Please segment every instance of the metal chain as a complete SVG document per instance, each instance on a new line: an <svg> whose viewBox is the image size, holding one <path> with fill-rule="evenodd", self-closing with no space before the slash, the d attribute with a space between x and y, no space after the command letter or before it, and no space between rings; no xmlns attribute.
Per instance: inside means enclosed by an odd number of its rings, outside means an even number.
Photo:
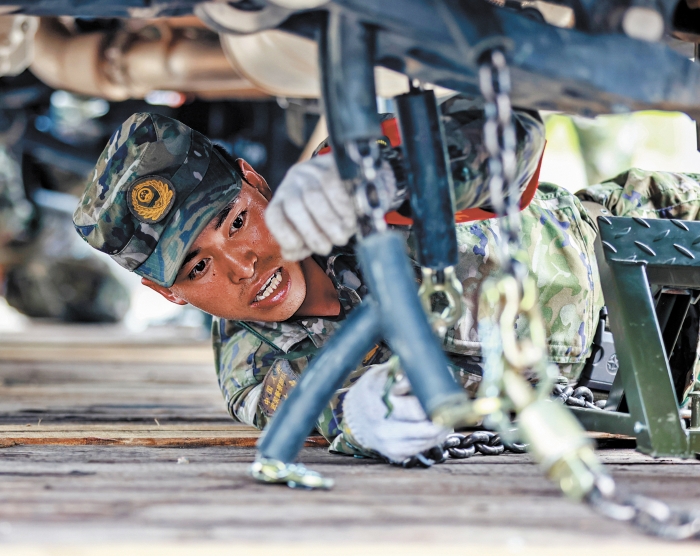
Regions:
<svg viewBox="0 0 700 556"><path fill-rule="evenodd" d="M509 444L503 444L499 434L489 431L477 431L470 434L453 433L448 436L444 443L403 461L400 465L405 468L422 467L426 468L436 464L443 463L449 459L467 459L478 453L485 455L499 455L507 451L515 453L526 453L525 445L517 443Z"/></svg>
<svg viewBox="0 0 700 556"><path fill-rule="evenodd" d="M500 219L502 261L502 276L498 286L482 292L482 302L506 298L502 295L509 280L515 279L521 302L527 291L528 272L525 264L519 260L521 224L519 206L519 192L514 179L516 168L516 137L510 98L511 83L505 56L501 50L495 49L485 53L480 61L479 82L481 92L485 99L484 143L489 155L489 189L493 211ZM672 510L663 502L639 496L622 496L616 490L614 481L607 475L597 474L593 486L585 496L586 502L600 514L619 521L628 522L650 535L676 540L700 537L700 513ZM495 363L493 373L498 376L500 367L497 359L504 358L507 367L522 372L528 365L515 365L506 355L505 337L512 334L515 321L509 317L506 326L484 325L485 337L500 336L495 344L501 353L494 353L492 359ZM567 405L599 409L594 405L592 393L586 388L575 389L560 385L554 393ZM458 447L452 448L453 452L468 457L477 451L476 442L470 443L474 448L461 451L461 441ZM489 443L478 442L487 452L493 448ZM504 307L512 311L515 304L506 300ZM448 447L441 457L446 459L445 452L454 457ZM523 312L519 304L516 312ZM518 339L515 344L523 344Z"/></svg>
<svg viewBox="0 0 700 556"><path fill-rule="evenodd" d="M586 498L586 502L598 513L606 517L618 521L630 523L645 533L654 536L671 540L680 540L696 538L700 538L700 513L691 511L681 511L672 509L662 501L639 496L626 496L618 493L611 478L607 477L600 477Z"/></svg>
<svg viewBox="0 0 700 556"><path fill-rule="evenodd" d="M489 191L493 210L499 218L500 238L498 243L501 253L501 275L496 279L490 279L482 285L480 303L491 307L494 313L492 326L485 323L479 325L481 338L493 336L493 344L502 353L493 358L487 358L499 367L497 360L502 357L507 367L523 376L539 375L546 378L547 358L546 332L537 300L538 295L536 283L529 275L521 243L520 192L515 177L517 167L516 134L510 97L511 88L510 75L505 55L500 49L486 51L479 61L479 86L485 100L484 113L483 141L488 154L489 180ZM521 315L528 324L523 335L516 332ZM488 331L494 327L501 327L498 331Z"/></svg>
<svg viewBox="0 0 700 556"><path fill-rule="evenodd" d="M561 400L565 405L573 407L579 407L591 409L601 410L602 408L596 405L594 395L590 389L582 386L575 389L573 387L559 384L556 384L553 388L553 392L552 393L555 398Z"/></svg>
<svg viewBox="0 0 700 556"><path fill-rule="evenodd" d="M511 84L509 71L504 53L497 49L486 52L479 67L479 81L481 92L485 100L484 144L489 155L489 188L492 208L498 217L505 217L500 223L503 239L501 243L504 273L514 275L521 283L528 271L518 262L516 255L520 249L520 236L521 226L519 201L520 193L515 178L517 166L516 141L516 134L510 98Z"/></svg>

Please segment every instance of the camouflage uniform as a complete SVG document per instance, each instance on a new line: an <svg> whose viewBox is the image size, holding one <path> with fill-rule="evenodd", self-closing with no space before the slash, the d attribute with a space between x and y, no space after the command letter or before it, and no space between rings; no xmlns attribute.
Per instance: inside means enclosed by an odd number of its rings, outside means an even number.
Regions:
<svg viewBox="0 0 700 556"><path fill-rule="evenodd" d="M523 211L523 242L528 255L530 271L537 276L543 311L547 327L551 360L558 363L564 375L577 376L587 356L603 300L594 255L595 227L575 196L554 185L542 183L531 205ZM274 409L264 401L278 389L281 379L284 384L280 389L283 398L295 381L295 376L267 378L268 374L280 357L289 360L294 374L300 374L308 364L310 354L325 343L340 324L337 319L293 319L283 323L238 323L217 318L214 322L213 335L217 376L231 416L243 422L263 429ZM481 344L477 335L477 301L480 284L499 267L499 251L496 242L499 232L497 219L480 222L457 224L457 237L460 256L456 272L463 285L466 314L456 326L448 330L443 347L452 361L455 378L470 392L474 394L480 381ZM346 312L358 303L366 291L351 248L336 249L329 257L314 257L334 283ZM317 430L330 441L339 436L344 393L369 365L386 361L391 353L387 346L380 344L371 350L338 391L317 422Z"/></svg>
<svg viewBox="0 0 700 556"><path fill-rule="evenodd" d="M198 234L240 191L241 177L207 138L171 118L136 113L117 130L102 153L74 215L74 227L88 244L110 255L119 264L166 287L172 285L186 253ZM351 245L315 259L331 278L339 294L343 314L337 319L294 319L281 323L229 322L217 319L212 327L218 380L232 416L243 422L262 428L310 359L341 324L345 314L360 302L365 291ZM599 300L592 278L592 226L582 217L578 203L566 190L544 186L526 215L526 245L541 276L546 296L553 358L564 366L578 364L585 357ZM457 230L461 256L458 274L464 284L468 315L458 327L448 332L445 347L453 360L455 376L472 393L480 379L480 345L474 328L478 285L499 265L494 242L499 233L496 221L459 225ZM457 96L442 105L451 167L458 193L459 208L483 207L488 198L484 192L486 159L481 143L482 111L468 110ZM544 144L543 126L537 117L525 112L516 112L520 186L527 184ZM391 352L382 343L371 350L319 418L318 428L330 441L340 433L343 394L368 365L386 361ZM549 284L555 279L562 284Z"/></svg>
<svg viewBox="0 0 700 556"><path fill-rule="evenodd" d="M684 220L698 220L700 211L700 174L649 171L633 168L608 181L587 187L576 194L581 200L595 202L603 206L615 216L635 216L647 218L672 218Z"/></svg>
<svg viewBox="0 0 700 556"><path fill-rule="evenodd" d="M241 178L204 136L169 118L137 113L114 134L103 153L73 219L78 232L90 245L107 253L122 266L167 287L173 283L187 251L203 227L240 192ZM214 321L213 332L217 377L232 417L262 429L318 348L322 347L366 292L351 246L335 249L330 256L314 258L336 285L343 313L337 318L306 318L277 323ZM543 183L530 207L523 212L524 245L530 256L531 270L538 278L550 342L551 358L571 375L587 355L602 301L593 254L594 226L575 197L559 187ZM452 361L456 379L473 393L480 380L481 345L476 334L477 295L480 283L498 267L498 221L491 220L458 225L457 233L460 257L457 273L464 286L467 314L460 324L448 332L444 346ZM485 184L485 158L480 140L483 117L481 111L458 110L459 97L442 105L453 173L462 208L483 207L489 197L470 193L472 184ZM382 343L372 348L320 416L316 428L330 440L337 438L333 448L343 451L341 430L343 394L369 365L386 361L391 351ZM517 112L519 183L524 186L532 173L544 141L542 123L529 113Z"/></svg>
<svg viewBox="0 0 700 556"><path fill-rule="evenodd" d="M523 211L523 240L533 272L537 274L549 337L550 355L566 375L577 376L587 355L603 301L594 256L595 228L577 199L565 190L550 184L542 184L529 208ZM263 428L276 408L308 364L310 353L322 346L339 325L337 319L293 319L284 323L238 323L221 319L214 322L213 335L218 380L231 415L242 422ZM480 284L500 266L499 251L496 246L499 230L498 220L456 225L460 257L456 272L463 285L466 316L446 334L444 348L452 361L455 378L473 394L480 381L481 344L478 338L476 316ZM461 209L484 205L489 200L481 187L486 185L486 157L481 146L482 112L475 110L459 109L462 98L457 97L441 105L452 171ZM345 313L360 301L366 291L351 248L335 249L330 257L314 257L337 287ZM317 430L340 451L347 451L341 437L342 401L347 390L369 365L386 361L391 354L387 345L379 344L371 350L338 391L317 421ZM528 113L518 112L518 177L522 188L533 173L543 146L543 131L540 121ZM291 370L278 365L281 358L290 361ZM408 232L409 249L413 243Z"/></svg>

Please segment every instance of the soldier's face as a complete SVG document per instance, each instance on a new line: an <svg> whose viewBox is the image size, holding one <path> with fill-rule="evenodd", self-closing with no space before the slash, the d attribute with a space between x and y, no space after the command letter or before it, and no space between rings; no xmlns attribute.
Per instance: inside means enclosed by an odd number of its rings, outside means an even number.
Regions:
<svg viewBox="0 0 700 556"><path fill-rule="evenodd" d="M264 220L264 211L271 196L266 181L241 160L241 171L249 183L244 182L238 198L210 222L192 245L174 284L169 288L163 288L147 280L143 282L173 302L181 304L189 303L212 315L234 320L276 322L286 320L295 314L306 298L306 279L300 263L287 261L282 258L279 246L268 230Z"/></svg>

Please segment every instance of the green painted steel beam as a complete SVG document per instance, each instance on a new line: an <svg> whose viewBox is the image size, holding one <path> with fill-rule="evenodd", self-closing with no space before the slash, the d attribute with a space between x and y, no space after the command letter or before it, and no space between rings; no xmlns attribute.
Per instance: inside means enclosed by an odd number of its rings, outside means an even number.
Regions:
<svg viewBox="0 0 700 556"><path fill-rule="evenodd" d="M697 441L695 434L690 441L680 416L662 333L658 323L650 284L700 288L700 222L685 222L674 220L613 217L598 217L600 233L596 246L597 259L617 355L620 365L618 387L622 386L629 410L628 420L618 417L585 418L594 429L613 433L631 425L632 433L636 438L638 450L653 456L690 456ZM618 390L616 398L622 397Z"/></svg>
<svg viewBox="0 0 700 556"><path fill-rule="evenodd" d="M613 434L618 434L630 436L636 436L634 429L634 422L629 414L613 411L603 411L599 410L574 407L570 409L583 426L589 431L605 432Z"/></svg>

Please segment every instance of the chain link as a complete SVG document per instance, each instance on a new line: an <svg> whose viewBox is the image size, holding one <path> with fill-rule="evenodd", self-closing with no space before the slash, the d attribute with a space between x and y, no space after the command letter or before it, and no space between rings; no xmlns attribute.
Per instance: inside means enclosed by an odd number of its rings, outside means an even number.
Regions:
<svg viewBox="0 0 700 556"><path fill-rule="evenodd" d="M618 493L611 478L603 476L595 484L593 488L586 498L586 502L598 513L613 520L629 523L649 535L672 540L680 540L700 538L700 513L691 511L674 510L661 501L641 496L628 496Z"/></svg>
<svg viewBox="0 0 700 556"><path fill-rule="evenodd" d="M356 212L359 222L359 232L362 237L378 232L383 232L386 228L384 216L391 206L391 196L388 192L385 184L381 181L378 171L380 165L381 153L379 145L374 141L363 141L359 142L351 141L345 145L347 156L359 167L359 173L355 180L347 185L354 199Z"/></svg>
<svg viewBox="0 0 700 556"><path fill-rule="evenodd" d="M444 443L403 461L400 465L405 468L422 467L426 468L436 464L442 463L449 459L467 459L478 453L485 455L500 455L507 451L515 453L526 453L525 444L514 443L504 444L499 434L489 431L477 431L470 434L453 433L448 436Z"/></svg>
<svg viewBox="0 0 700 556"><path fill-rule="evenodd" d="M603 408L596 405L594 395L590 389L582 386L575 389L573 387L559 384L556 384L553 388L553 392L552 393L555 398L560 400L566 405L572 407L579 407L600 410Z"/></svg>
<svg viewBox="0 0 700 556"><path fill-rule="evenodd" d="M504 265L503 270L505 274L511 274L522 281L526 275L526 271L516 257L520 247L520 235L521 225L518 187L515 178L517 165L516 144L516 134L510 98L511 84L509 71L504 53L499 50L490 50L483 57L479 69L479 80L480 88L485 100L484 144L489 155L489 187L492 209L498 217L505 217L501 222L501 232L505 241L501 242Z"/></svg>

